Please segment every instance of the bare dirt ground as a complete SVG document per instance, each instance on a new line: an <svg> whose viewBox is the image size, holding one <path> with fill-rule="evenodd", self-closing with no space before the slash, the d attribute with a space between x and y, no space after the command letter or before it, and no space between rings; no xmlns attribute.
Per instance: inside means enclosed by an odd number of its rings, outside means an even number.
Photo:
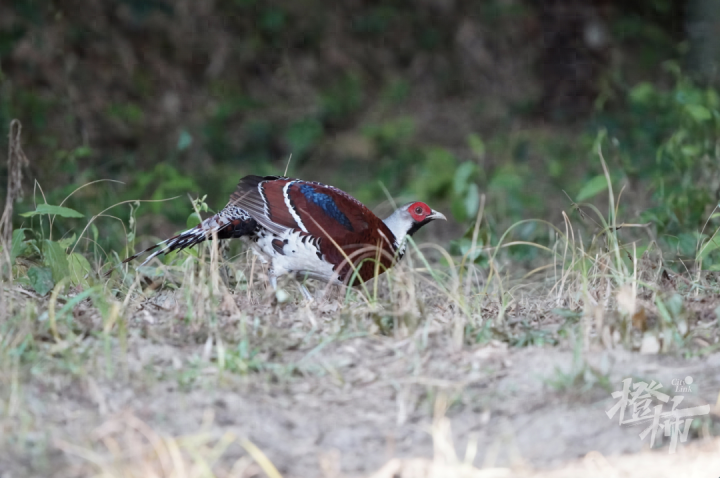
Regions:
<svg viewBox="0 0 720 478"><path fill-rule="evenodd" d="M712 438L720 383L720 352L701 358L631 352L619 347L606 349L592 342L585 351L572 336L556 345L513 347L498 338L459 347L454 339L456 309L428 293L428 300L416 302L424 319L414 327L399 326L387 334L373 320L373 313L393 307L387 302L373 309L332 296L311 304L279 303L267 297L248 300L245 291L224 299L214 321L181 318L183 291L179 290L149 301L140 302L127 321L127 334L103 335L103 319L89 307L76 309L75 318L86 330L76 332L74 342L53 342L50 337L37 337L38 356L26 366L4 367L0 451L0 477L51 476L63 477L108 476L272 476L251 449L258 448L284 477L304 477L603 476L717 476L720 472L720 442ZM710 404L711 414L690 430L688 443L679 444L677 453L669 454L669 439L659 434L655 450L637 436L643 427L622 427L605 413L617 401L610 396L627 379L662 382L664 393L685 396L682 407ZM673 379L694 378L691 392L673 393ZM539 321L539 329L556 330L560 319L549 314ZM33 300L16 292L13 296L27 308ZM506 318L510 323L529 311L517 310ZM157 465L176 473L149 473ZM215 474L195 473L203 463ZM179 455L187 465L183 472L177 471ZM492 319L492 307L484 309L485 319Z"/></svg>

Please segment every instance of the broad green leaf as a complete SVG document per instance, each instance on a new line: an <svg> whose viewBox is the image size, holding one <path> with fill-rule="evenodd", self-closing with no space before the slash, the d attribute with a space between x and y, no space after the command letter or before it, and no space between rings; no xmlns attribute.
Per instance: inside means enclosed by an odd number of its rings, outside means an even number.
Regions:
<svg viewBox="0 0 720 478"><path fill-rule="evenodd" d="M12 236L11 259L11 264L14 264L17 257L25 254L28 249L28 247L25 241L25 231L28 229L23 228L14 230Z"/></svg>
<svg viewBox="0 0 720 478"><path fill-rule="evenodd" d="M191 228L201 223L202 221L201 217L195 212L192 212L188 217L186 221L186 227Z"/></svg>
<svg viewBox="0 0 720 478"><path fill-rule="evenodd" d="M455 192L455 194L460 194L464 193L467 188L468 183L472 175L475 171L476 165L469 161L464 161L455 171L455 176L453 179L453 189Z"/></svg>
<svg viewBox="0 0 720 478"><path fill-rule="evenodd" d="M473 251L472 258L468 254L468 259L473 262L475 262L477 258L481 256L483 252L483 243L480 239L475 245L475 248L473 249L471 239L465 238L461 238L458 243L461 255L464 256L470 252Z"/></svg>
<svg viewBox="0 0 720 478"><path fill-rule="evenodd" d="M183 151L190 147L193 142L193 138L186 130L182 130L179 136L177 147L177 151Z"/></svg>
<svg viewBox="0 0 720 478"><path fill-rule="evenodd" d="M457 221L462 222L466 220L467 216L464 198L461 196L455 196L451 203L451 210L453 215Z"/></svg>
<svg viewBox="0 0 720 478"><path fill-rule="evenodd" d="M711 108L717 110L720 105L720 97L717 92L713 89L708 89L710 90L706 91L707 104L709 104Z"/></svg>
<svg viewBox="0 0 720 478"><path fill-rule="evenodd" d="M51 269L44 267L39 267L33 266L28 271L28 277L33 288L39 295L43 296L49 292L54 287L54 283Z"/></svg>
<svg viewBox="0 0 720 478"><path fill-rule="evenodd" d="M508 165L501 166L494 172L489 184L489 188L493 189L509 191L519 191L524 187L526 183L523 177L519 173L513 164L506 164Z"/></svg>
<svg viewBox="0 0 720 478"><path fill-rule="evenodd" d="M686 104L685 107L687 111L696 121L701 122L706 121L712 118L712 115L709 109L704 106L695 104Z"/></svg>
<svg viewBox="0 0 720 478"><path fill-rule="evenodd" d="M651 83L647 82L642 82L631 89L629 94L630 100L634 103L640 104L644 104L648 102L653 96L655 92L655 87Z"/></svg>
<svg viewBox="0 0 720 478"><path fill-rule="evenodd" d="M43 247L44 261L46 266L50 267L54 281L58 282L69 275L69 264L65 250L55 241L46 240L43 241Z"/></svg>
<svg viewBox="0 0 720 478"><path fill-rule="evenodd" d="M470 183L465 200L465 206L467 217L473 219L477 213L479 208L480 200L480 196L478 186L474 183Z"/></svg>
<svg viewBox="0 0 720 478"><path fill-rule="evenodd" d="M84 217L84 215L75 210L65 207L46 204L41 204L37 206L35 211L28 212L20 215L26 217L32 217L38 215L42 215L46 214L53 215L57 215L62 217L73 218L80 218Z"/></svg>
<svg viewBox="0 0 720 478"><path fill-rule="evenodd" d="M476 170L475 164L469 161L463 163L456 169L453 181L453 189L456 194L461 195L466 191L468 183L470 178Z"/></svg>
<svg viewBox="0 0 720 478"><path fill-rule="evenodd" d="M674 318L678 318L682 312L683 306L684 300L683 302L683 297L679 294L675 293L665 301L668 310Z"/></svg>
<svg viewBox="0 0 720 478"><path fill-rule="evenodd" d="M689 157L696 157L700 155L702 150L702 146L698 144L688 144L680 147L680 151L684 156Z"/></svg>
<svg viewBox="0 0 720 478"><path fill-rule="evenodd" d="M74 285L82 284L87 285L86 275L91 272L91 267L87 259L81 254L77 253L73 253L68 256L68 261L70 273L70 278Z"/></svg>
<svg viewBox="0 0 720 478"><path fill-rule="evenodd" d="M472 151L477 157L482 159L484 157L486 150L485 145L481 137L475 133L471 133L468 137L468 143Z"/></svg>
<svg viewBox="0 0 720 478"><path fill-rule="evenodd" d="M593 197L599 193L607 189L608 186L606 177L603 175L599 175L594 177L585 184L582 188L578 194L577 199L578 202L584 201Z"/></svg>
<svg viewBox="0 0 720 478"><path fill-rule="evenodd" d="M720 237L715 236L712 240L705 242L701 247L696 258L698 260L704 259L713 251L720 248Z"/></svg>
<svg viewBox="0 0 720 478"><path fill-rule="evenodd" d="M74 234L70 237L64 238L57 241L60 246L64 249L68 249L71 245L75 243L76 239L76 235Z"/></svg>
<svg viewBox="0 0 720 478"><path fill-rule="evenodd" d="M681 233L677 235L679 252L683 255L688 256L694 256L696 247L698 241L696 236L692 234L688 233Z"/></svg>

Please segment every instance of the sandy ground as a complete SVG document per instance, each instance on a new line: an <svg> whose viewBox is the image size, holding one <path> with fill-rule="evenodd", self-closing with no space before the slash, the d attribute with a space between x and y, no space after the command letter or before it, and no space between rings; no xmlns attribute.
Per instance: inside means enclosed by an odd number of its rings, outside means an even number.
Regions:
<svg viewBox="0 0 720 478"><path fill-rule="evenodd" d="M127 347L126 369L107 377L100 357L95 372L84 376L32 376L22 381L14 414L1 421L3 432L13 434L0 452L0 478L31 476L85 476L98 468L87 455L88 449L104 457L112 447L102 439L137 421L160 435L185 436L201 433L215 439L227 434L248 439L266 455L284 477L549 476L720 476L720 457L713 414L690 432L690 442L679 444L676 454L670 454L668 437L649 451L649 440L637 437L642 428L622 426L605 414L616 401L609 394L621 388L623 378L662 382L664 392L671 392L673 379L693 376L693 384L681 407L708 404L714 413L720 387L720 353L701 360L632 353L617 349L584 353L589 368L606 380L605 387L589 372L570 382L559 379L573 369L574 351L560 347L510 348L499 342L454 351L449 341L431 334L424 348L413 338L399 339L373 335L325 341L310 347L288 347L272 359L274 370L241 374L222 372L202 359L208 344L187 345L148 336L132 330ZM229 465L246 454L235 442L225 450L220 461ZM442 467L465 461L473 464L474 470ZM264 476L251 466L238 476ZM194 365L192 379L185 377L189 363ZM118 449L133 447L119 439Z"/></svg>

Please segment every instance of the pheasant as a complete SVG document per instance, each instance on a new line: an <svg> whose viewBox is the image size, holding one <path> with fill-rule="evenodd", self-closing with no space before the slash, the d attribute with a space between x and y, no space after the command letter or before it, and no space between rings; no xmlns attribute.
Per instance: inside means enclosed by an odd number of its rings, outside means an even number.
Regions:
<svg viewBox="0 0 720 478"><path fill-rule="evenodd" d="M447 218L422 202L407 203L382 220L359 201L340 189L320 183L277 176L261 176L249 175L241 179L236 190L230 197L228 204L218 213L206 219L196 226L126 259L126 263L145 253L153 251L141 265L146 264L158 255L191 247L213 237L220 239L240 238L248 244L264 264L269 262L269 280L274 290L277 286L278 277L293 273L298 279L307 278L347 285L355 285L373 278L377 272L382 273L405 254L406 239L432 220ZM312 299L305 286L301 284L301 290L307 299Z"/></svg>

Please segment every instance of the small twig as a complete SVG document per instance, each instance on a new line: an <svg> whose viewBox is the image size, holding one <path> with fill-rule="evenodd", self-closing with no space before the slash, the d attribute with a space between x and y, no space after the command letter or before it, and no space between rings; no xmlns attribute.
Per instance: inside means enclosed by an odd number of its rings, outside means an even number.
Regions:
<svg viewBox="0 0 720 478"><path fill-rule="evenodd" d="M9 280L12 280L12 274L11 270L12 266L10 253L12 245L12 236L13 230L12 223L12 219L14 208L14 203L17 198L22 197L22 166L28 166L29 162L22 149L21 142L22 125L18 119L14 119L10 122L9 133L8 158L8 181L6 201L5 207L0 222L0 241L3 247L3 259L0 263L4 262L8 264L8 274Z"/></svg>
<svg viewBox="0 0 720 478"><path fill-rule="evenodd" d="M291 153L288 158L288 159L285 170L284 175L286 178L287 176L287 175L291 161L292 157L292 153Z"/></svg>

